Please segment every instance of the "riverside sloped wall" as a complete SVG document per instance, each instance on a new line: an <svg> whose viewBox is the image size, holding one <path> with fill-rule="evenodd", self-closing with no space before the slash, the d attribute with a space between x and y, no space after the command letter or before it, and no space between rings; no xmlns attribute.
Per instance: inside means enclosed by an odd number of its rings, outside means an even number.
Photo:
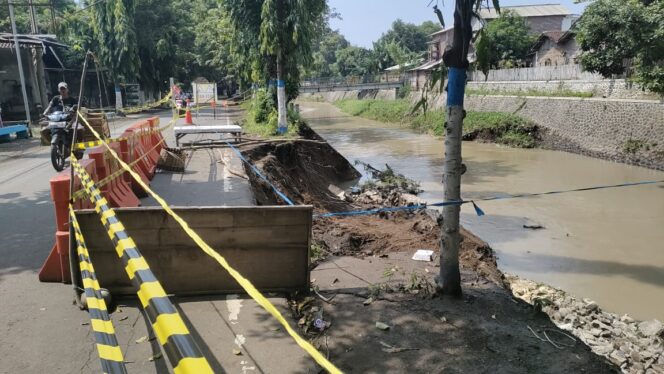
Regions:
<svg viewBox="0 0 664 374"><path fill-rule="evenodd" d="M546 97L488 96L466 96L466 110L486 112L505 112L517 114L534 122L543 128L543 147L588 155L594 157L632 164L660 170L664 170L664 103L656 101L617 99L593 99ZM434 101L432 106L439 109L444 107L446 98L442 95ZM412 101L418 100L420 92L411 94Z"/></svg>

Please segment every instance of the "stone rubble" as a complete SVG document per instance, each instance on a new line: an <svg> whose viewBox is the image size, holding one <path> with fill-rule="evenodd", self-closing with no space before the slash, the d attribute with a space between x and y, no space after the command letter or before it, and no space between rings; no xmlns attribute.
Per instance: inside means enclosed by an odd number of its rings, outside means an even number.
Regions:
<svg viewBox="0 0 664 374"><path fill-rule="evenodd" d="M555 324L560 328L571 333L590 347L594 353L605 357L610 361L621 368L623 373L637 374L664 374L664 325L659 320L645 321L636 321L627 315L619 316L615 314L602 311L600 307L594 301L587 299L579 300L558 289L514 276L509 274L505 274L505 283L511 290L514 296L527 302L548 315Z"/></svg>

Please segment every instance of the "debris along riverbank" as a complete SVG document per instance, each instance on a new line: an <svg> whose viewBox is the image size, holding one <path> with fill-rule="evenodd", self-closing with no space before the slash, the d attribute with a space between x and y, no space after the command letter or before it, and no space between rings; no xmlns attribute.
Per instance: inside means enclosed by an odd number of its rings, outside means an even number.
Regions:
<svg viewBox="0 0 664 374"><path fill-rule="evenodd" d="M619 316L615 314L602 311L596 303L588 299L578 300L561 290L511 275L506 275L505 282L510 288L515 296L527 302L548 315L558 327L575 335L592 348L593 352L606 357L625 372L632 373L664 373L664 326L659 320L643 321L636 321L627 315Z"/></svg>
<svg viewBox="0 0 664 374"><path fill-rule="evenodd" d="M546 315L533 313L532 307L524 302L514 300L505 288L492 251L485 243L465 231L461 252L463 298L442 300L436 296L433 278L438 271L436 257L431 263L411 260L416 249L428 249L437 252L439 236L437 223L431 212L418 211L345 218L316 218L314 222L312 253L312 294L293 296L290 301L293 313L308 336L340 369L351 372L436 372L448 370L462 372L492 371L509 372L615 372L614 367L578 340L564 349L536 339L529 328L542 333L549 330L559 331ZM358 179L359 174L352 165L307 127L303 126L300 132L302 139L288 142L269 142L242 147L243 154L266 175L273 184L297 204L313 204L317 214L415 203L417 197L378 179L361 190L344 189ZM282 203L271 187L248 171L258 204ZM391 179L400 181L398 174L392 173Z"/></svg>

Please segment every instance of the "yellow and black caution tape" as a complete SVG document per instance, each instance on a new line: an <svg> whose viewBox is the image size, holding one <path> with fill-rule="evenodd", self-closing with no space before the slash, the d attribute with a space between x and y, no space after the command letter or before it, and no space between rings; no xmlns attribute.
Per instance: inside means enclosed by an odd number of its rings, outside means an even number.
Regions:
<svg viewBox="0 0 664 374"><path fill-rule="evenodd" d="M103 179L96 182L96 187L101 188L110 182L126 172L124 169L121 169ZM140 157L130 163L129 166L133 168L137 164L142 161L150 155L150 153L160 146L166 141L163 139L160 141ZM72 197L72 201L76 201L85 197L87 193L84 188L75 192Z"/></svg>
<svg viewBox="0 0 664 374"><path fill-rule="evenodd" d="M160 106L166 103L170 100L172 96L172 92L169 92L166 96L158 101L140 106L133 107L120 109L119 111L125 114L130 114L142 112L142 111L152 109Z"/></svg>
<svg viewBox="0 0 664 374"><path fill-rule="evenodd" d="M159 128L146 131L144 130L137 133L129 137L108 138L104 141L108 142L118 142L132 139L138 137L148 136L153 134L162 132L168 129L174 125L176 121L172 121L167 125ZM98 140L96 141L90 141L77 143L74 148L76 150L84 150L98 146L103 144L103 141Z"/></svg>
<svg viewBox="0 0 664 374"><path fill-rule="evenodd" d="M287 332L303 350L309 354L314 360L326 370L331 373L341 373L341 371L324 356L312 345L298 334L290 325L283 316L269 300L247 279L230 265L223 256L222 256L203 240L195 231L191 229L186 221L171 209L167 202L152 190L148 185L144 183L140 176L132 170L106 142L102 143L108 150L118 161L127 172L129 172L139 185L158 202L169 215L175 219L191 239L207 254L216 260L247 293L251 297L263 308L268 312L284 327ZM97 139L101 140L100 136L90 125L85 118L81 117L84 123Z"/></svg>
<svg viewBox="0 0 664 374"><path fill-rule="evenodd" d="M101 293L101 288L99 284L82 233L71 204L69 210L77 246L77 252L82 280L92 327L103 372L111 374L125 374L127 373L122 352L117 340L113 324L110 318L106 303Z"/></svg>
<svg viewBox="0 0 664 374"><path fill-rule="evenodd" d="M109 207L108 203L83 167L72 156L72 166L79 177L105 228L109 237L114 245L118 256L123 262L126 271L134 286L138 290L137 294L158 340L170 361L176 374L185 374L213 373L213 370L192 337L181 317L169 299L160 283L150 269L148 264L139 251L133 239L129 236L121 222L117 217L113 208Z"/></svg>

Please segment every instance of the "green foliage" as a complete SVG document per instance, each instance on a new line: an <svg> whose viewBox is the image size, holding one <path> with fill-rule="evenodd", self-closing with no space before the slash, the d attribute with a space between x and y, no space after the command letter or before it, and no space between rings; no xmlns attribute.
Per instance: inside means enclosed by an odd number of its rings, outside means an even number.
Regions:
<svg viewBox="0 0 664 374"><path fill-rule="evenodd" d="M326 0L293 1L287 0L226 0L223 4L229 15L233 55L238 59L237 64L243 78L249 82L265 83L283 73L282 79L286 82L288 95L291 99L297 96L300 78L301 68L309 66L313 63L312 54L312 46L325 25L328 12ZM280 65L282 72L276 71Z"/></svg>
<svg viewBox="0 0 664 374"><path fill-rule="evenodd" d="M136 0L108 0L91 8L92 18L92 33L95 40L96 52L103 66L109 69L112 78L116 81L134 82L138 76L141 62L138 54L137 35L134 20L136 5Z"/></svg>
<svg viewBox="0 0 664 374"><path fill-rule="evenodd" d="M350 46L336 51L336 69L341 76L358 75L362 75L374 73L378 70L375 65L372 53L369 49L354 46Z"/></svg>
<svg viewBox="0 0 664 374"><path fill-rule="evenodd" d="M660 1L614 0L597 0L588 6L577 26L577 40L583 51L581 62L586 70L599 73L606 77L610 77L617 74L630 73L633 79L647 89L664 96L664 2ZM633 71L628 71L624 61L634 60Z"/></svg>
<svg viewBox="0 0 664 374"><path fill-rule="evenodd" d="M23 6L28 2L15 1L14 12L17 29L18 33L31 33L31 28L29 10L28 6ZM35 7L38 32L45 34L58 34L58 30L54 30L52 23L51 9L47 7ZM9 9L7 1L3 1L0 7L0 32L12 33L9 15ZM77 4L72 0L54 0L53 4L56 13L54 18L58 19L61 13L74 8Z"/></svg>
<svg viewBox="0 0 664 374"><path fill-rule="evenodd" d="M427 51L430 34L440 30L440 26L428 20L420 25L415 25L398 20L393 23L392 27L375 42L372 49L368 49L352 45L336 30L332 30L326 21L313 46L313 62L306 71L307 75L313 77L334 77L352 75L369 75L378 73L388 67L396 65L403 65L416 62ZM327 19L337 16L328 13Z"/></svg>
<svg viewBox="0 0 664 374"><path fill-rule="evenodd" d="M409 102L402 100L390 101L378 100L341 100L334 104L344 112L354 116L358 116L388 123L405 124L412 128L438 136L444 136L445 111L441 110L430 110L426 112L412 113ZM498 112L468 112L464 122L464 139L471 140L478 139L495 141L496 143L523 148L531 148L537 146L537 126L530 121L513 114Z"/></svg>
<svg viewBox="0 0 664 374"><path fill-rule="evenodd" d="M478 60L482 66L488 62L488 65L498 67L513 66L526 59L530 49L534 42L536 37L529 35L529 30L525 19L514 12L510 11L503 11L498 19L491 22L485 27L483 32L476 45L477 48Z"/></svg>
<svg viewBox="0 0 664 374"><path fill-rule="evenodd" d="M278 128L278 115L276 103L273 93L263 89L257 91L255 97L242 108L246 110L246 115L243 124L243 129L246 133L260 136L266 138L276 136ZM302 121L299 114L293 110L289 109L287 119L288 117L289 128L284 137L294 137L298 136L300 125Z"/></svg>
<svg viewBox="0 0 664 374"><path fill-rule="evenodd" d="M648 151L657 146L657 143L652 143L648 141L639 139L630 139L624 142L623 148L623 152L627 154L635 154L641 150Z"/></svg>

